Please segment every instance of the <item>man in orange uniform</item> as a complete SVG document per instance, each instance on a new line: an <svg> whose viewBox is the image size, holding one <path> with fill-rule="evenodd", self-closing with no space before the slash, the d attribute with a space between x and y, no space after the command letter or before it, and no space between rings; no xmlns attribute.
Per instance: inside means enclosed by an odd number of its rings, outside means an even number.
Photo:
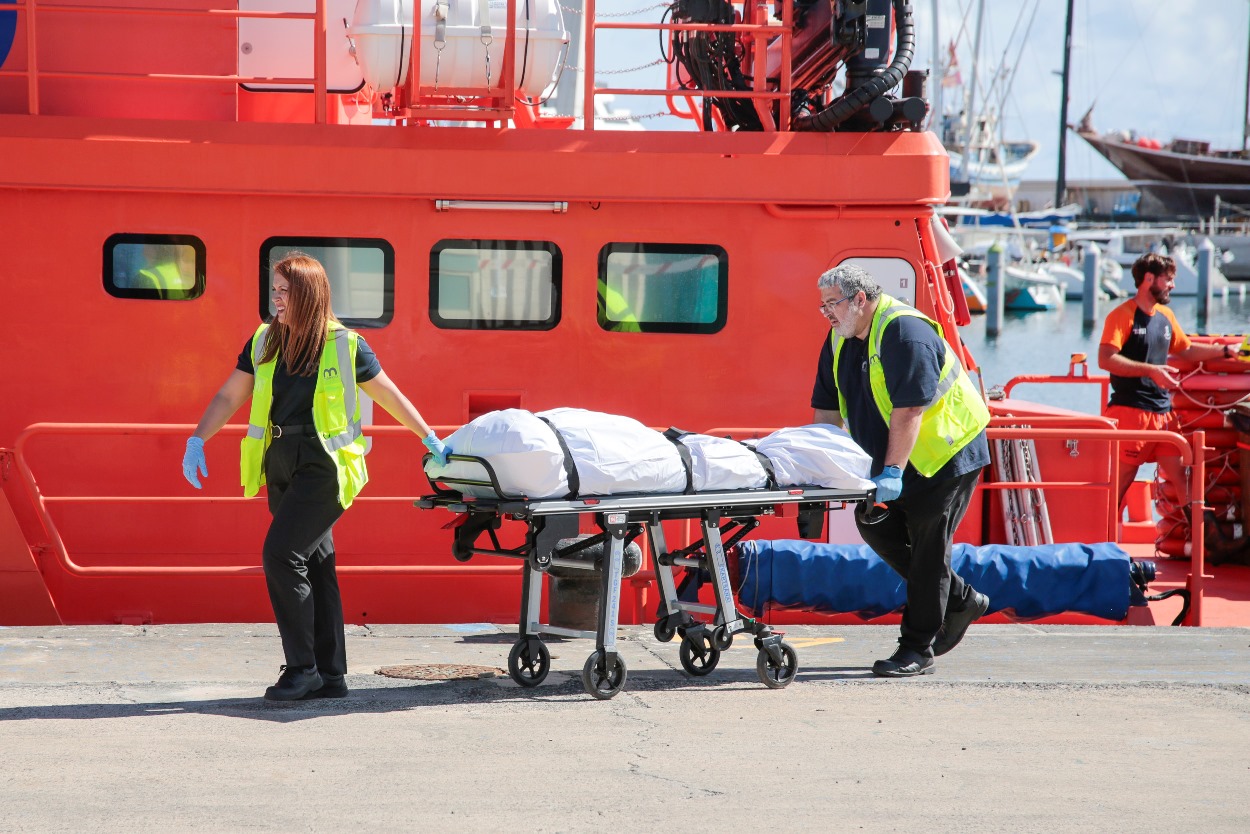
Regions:
<svg viewBox="0 0 1250 834"><path fill-rule="evenodd" d="M1171 405L1172 392L1180 383L1179 371L1167 364L1169 355L1197 362L1237 356L1236 349L1230 345L1195 344L1189 339L1166 304L1175 285L1176 263L1169 257L1149 252L1136 260L1131 269L1137 291L1134 297L1113 309L1107 317L1099 348L1098 365L1111 375L1111 395L1104 415L1117 421L1120 429L1135 430L1180 431ZM1176 449L1168 444L1136 441L1121 441L1118 477L1121 505L1141 463L1157 462L1165 477L1175 485L1180 506L1187 506L1190 501L1186 473Z"/></svg>

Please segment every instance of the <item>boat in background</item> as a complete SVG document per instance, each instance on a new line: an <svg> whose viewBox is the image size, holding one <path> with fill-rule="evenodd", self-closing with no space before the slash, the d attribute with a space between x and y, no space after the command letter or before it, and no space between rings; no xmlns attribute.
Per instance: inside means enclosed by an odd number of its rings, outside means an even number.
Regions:
<svg viewBox="0 0 1250 834"><path fill-rule="evenodd" d="M991 113L978 117L969 138L967 120L958 116L946 116L943 122L942 135L943 144L950 156L950 170L952 198L960 203L972 206L1006 207L1011 205L1016 191L1027 168L1040 149L1038 142L1027 140L1008 141L1001 138L996 115Z"/></svg>
<svg viewBox="0 0 1250 834"><path fill-rule="evenodd" d="M1074 131L1085 141L1125 175L1144 196L1137 209L1138 215L1198 219L1212 216L1219 202L1250 206L1250 154L1245 150L1213 150L1210 142L1176 138L1166 143L1127 131L1098 131L1092 126L1092 107Z"/></svg>
<svg viewBox="0 0 1250 834"><path fill-rule="evenodd" d="M966 264L958 263L957 268L969 312L973 314L983 314L987 312L988 302L984 287L969 274Z"/></svg>
<svg viewBox="0 0 1250 834"><path fill-rule="evenodd" d="M958 212L955 216L957 223L963 226L1038 229L1049 230L1054 226L1074 223L1083 211L1080 205L1070 204L1054 209L1045 209L1026 211L1004 211L974 210Z"/></svg>
<svg viewBox="0 0 1250 834"><path fill-rule="evenodd" d="M1119 299L1129 296L1122 284L1124 270L1120 264L1108 258L1099 261L1098 297L1103 300ZM1065 300L1080 300L1084 297L1085 277L1079 258L1075 266L1064 263L1049 262L1043 265L1048 274L1066 283Z"/></svg>
<svg viewBox="0 0 1250 834"><path fill-rule="evenodd" d="M1044 264L1017 264L1004 267L1004 309L1020 311L1032 311L1056 309L1062 306L1066 297L1067 287L1066 280L1050 272Z"/></svg>
<svg viewBox="0 0 1250 834"><path fill-rule="evenodd" d="M1210 285L1214 296L1227 298L1231 284L1222 271L1223 259L1205 236L1197 236L1179 227L1162 228L1091 228L1074 230L1067 235L1072 243L1089 242L1097 244L1104 262L1113 262L1122 267L1117 286L1127 295L1135 294L1136 290L1130 268L1142 254L1152 251L1172 257L1176 265L1175 286L1171 294L1181 296L1198 295L1199 250L1205 245L1212 246Z"/></svg>
<svg viewBox="0 0 1250 834"><path fill-rule="evenodd" d="M1037 142L1026 139L1004 140L1000 119L1019 64L1005 53L990 74L990 81L980 95L982 33L985 17L984 0L976 5L975 22L969 25L968 17L974 14L972 7L968 7L961 32L974 31L967 82L960 71L955 40L950 41L947 59L939 64L933 90L933 107L935 129L950 157L951 200L960 205L1005 210L1013 207L1015 193L1026 170L1041 148ZM958 103L953 109L945 106L945 87L957 90ZM935 29L935 56L939 54L937 33ZM941 19L934 1L934 21Z"/></svg>

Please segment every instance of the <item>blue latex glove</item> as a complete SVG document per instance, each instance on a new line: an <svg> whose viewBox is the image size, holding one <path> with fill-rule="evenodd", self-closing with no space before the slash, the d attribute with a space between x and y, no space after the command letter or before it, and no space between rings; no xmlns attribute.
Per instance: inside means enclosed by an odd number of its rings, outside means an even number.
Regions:
<svg viewBox="0 0 1250 834"><path fill-rule="evenodd" d="M902 487L902 468L895 466L886 466L881 473L871 479L876 487L875 501L879 504L897 499L901 495Z"/></svg>
<svg viewBox="0 0 1250 834"><path fill-rule="evenodd" d="M452 452L437 436L432 430L427 436L423 438L423 443L431 453L433 457L433 461L440 466L446 466L448 462L448 457Z"/></svg>
<svg viewBox="0 0 1250 834"><path fill-rule="evenodd" d="M204 440L193 435L187 441L182 466L183 473L188 482L197 489L202 488L197 476L197 471L200 476L207 477L208 473L204 451Z"/></svg>

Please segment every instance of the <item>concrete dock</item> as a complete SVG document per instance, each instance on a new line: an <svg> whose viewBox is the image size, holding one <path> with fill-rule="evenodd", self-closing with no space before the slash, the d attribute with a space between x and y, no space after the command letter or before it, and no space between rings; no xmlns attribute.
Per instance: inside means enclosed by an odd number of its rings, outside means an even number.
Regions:
<svg viewBox="0 0 1250 834"><path fill-rule="evenodd" d="M796 681L776 691L759 684L751 641L739 639L708 677L692 677L679 664L677 643L658 643L648 627L622 627L620 648L630 671L623 691L610 701L595 701L583 691L579 673L593 641L550 639L553 672L537 689L521 689L503 671L516 626L481 624L351 627L348 634L349 697L274 705L259 696L277 677L282 652L273 625L203 625L0 628L0 831L731 831L1246 832L1250 826L1250 629L977 625L931 676L906 680L873 679L870 664L893 651L895 627L790 627L786 633L801 663ZM420 678L451 672L475 677L451 680L404 679L376 674L397 667Z"/></svg>

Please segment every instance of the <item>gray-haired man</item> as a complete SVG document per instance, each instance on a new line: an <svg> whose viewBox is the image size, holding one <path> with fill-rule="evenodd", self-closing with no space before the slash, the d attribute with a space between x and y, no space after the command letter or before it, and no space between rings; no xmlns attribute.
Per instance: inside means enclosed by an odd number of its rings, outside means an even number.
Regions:
<svg viewBox="0 0 1250 834"><path fill-rule="evenodd" d="M946 653L961 640L969 625L987 611L990 602L949 568L953 534L968 507L982 468L990 462L985 430L989 416L985 405L935 321L884 293L869 273L861 267L845 263L822 274L818 281L821 311L832 327L821 352L812 399L816 422L844 425L852 437L873 459L877 501L886 503L890 511L885 519L874 524L857 514L856 521L863 539L906 581L907 593L898 650L888 659L875 662L873 672L882 677L908 677L932 672L934 656Z"/></svg>

